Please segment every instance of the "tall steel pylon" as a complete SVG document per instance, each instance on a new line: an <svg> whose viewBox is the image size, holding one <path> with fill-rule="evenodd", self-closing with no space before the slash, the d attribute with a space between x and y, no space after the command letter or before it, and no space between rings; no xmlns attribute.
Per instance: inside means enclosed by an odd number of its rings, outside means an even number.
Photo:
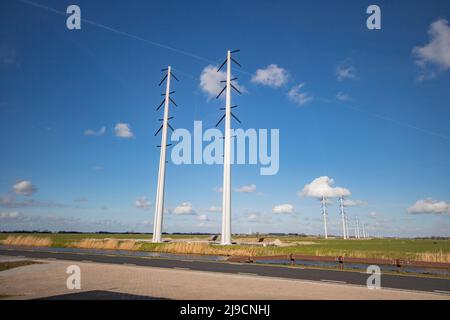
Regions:
<svg viewBox="0 0 450 320"><path fill-rule="evenodd" d="M172 73L171 65L160 71L168 71L159 84L159 87L166 79L166 92L161 95L165 97L155 111L158 111L164 104L164 111L163 118L158 120L162 121L162 124L155 134L155 137L162 129L161 145L157 147L161 147L160 156L157 189L155 205L154 226L152 242L156 243L161 242L162 226L163 221L164 205L165 174L166 168L166 155L167 147L171 145L167 143L167 128L173 129L168 121L174 117L169 117L169 105L171 101L176 107L177 105L174 100L169 95L175 93L170 91L171 81L171 77L178 81L177 77Z"/></svg>
<svg viewBox="0 0 450 320"><path fill-rule="evenodd" d="M323 218L324 226L324 236L326 240L328 238L327 221L327 214L328 216L327 209L327 200L325 196L322 196L321 205Z"/></svg>
<svg viewBox="0 0 450 320"><path fill-rule="evenodd" d="M344 200L343 196L340 196L339 201L340 206L340 210L342 221L343 234L343 238L346 239L348 238L348 233L346 225L346 220L344 206Z"/></svg>
<svg viewBox="0 0 450 320"><path fill-rule="evenodd" d="M240 121L230 110L238 106L231 106L231 89L235 89L240 95L240 91L233 85L232 81L237 80L237 78L231 78L231 62L233 62L239 66L241 66L231 55L240 51L241 50L232 50L234 51L227 50L227 57L220 67L218 68L217 72L219 72L225 64L227 65L226 80L222 81L226 83L225 87L221 91L216 98L217 100L225 90L226 94L226 104L225 108L221 108L221 110L225 110L225 113L215 126L217 127L223 119L225 119L224 136L224 160L223 183L222 217L222 222L221 245L231 245L231 117L235 118L240 124Z"/></svg>

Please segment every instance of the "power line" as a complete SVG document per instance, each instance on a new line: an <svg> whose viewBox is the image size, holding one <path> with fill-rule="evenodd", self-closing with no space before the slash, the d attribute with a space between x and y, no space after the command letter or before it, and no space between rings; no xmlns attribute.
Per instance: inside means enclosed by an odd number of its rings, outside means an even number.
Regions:
<svg viewBox="0 0 450 320"><path fill-rule="evenodd" d="M193 53L183 50L164 44L150 40L144 38L106 25L89 19L81 18L81 21L86 23L111 32L137 40L142 42L178 53L195 59L204 62L215 65L215 62L209 59ZM401 121L362 109L339 103L339 105L351 110L366 114L373 117L394 123L398 125L412 129L450 141L450 137L446 135L426 129ZM16 0L18 1L59 15L66 16L66 13L50 7L27 0ZM176 68L176 72L187 76L193 80L198 80L198 77L182 71ZM252 74L243 70L237 70L237 72L251 76ZM331 102L328 100L322 100L326 102Z"/></svg>
<svg viewBox="0 0 450 320"><path fill-rule="evenodd" d="M169 50L173 52L181 54L194 59L214 65L217 63L209 59L193 53L164 44L143 38L143 37L126 32L89 19L81 18L81 21L88 24L120 35L146 43L154 46ZM40 4L27 0L17 0L23 3L63 16L68 16L65 12ZM198 78L185 72L182 73L188 76L192 79L198 80ZM238 72L248 75L253 75L250 73L242 70L238 70ZM181 70L177 69L177 72L181 74Z"/></svg>
<svg viewBox="0 0 450 320"><path fill-rule="evenodd" d="M450 141L450 137L443 134L439 133L426 129L417 126L401 121L385 116L356 107L338 103L340 105L348 109L362 113L380 119L394 123L398 125L419 131L431 135Z"/></svg>

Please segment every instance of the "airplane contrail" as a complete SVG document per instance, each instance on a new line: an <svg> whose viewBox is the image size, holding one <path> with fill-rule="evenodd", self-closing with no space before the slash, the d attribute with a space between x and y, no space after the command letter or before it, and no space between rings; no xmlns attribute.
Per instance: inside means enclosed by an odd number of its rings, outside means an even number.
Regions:
<svg viewBox="0 0 450 320"><path fill-rule="evenodd" d="M95 21L83 18L81 18L81 22L82 21L93 26L133 39L155 46L196 59L197 60L211 64L216 65L216 62L206 58L190 52L183 50L164 44L143 38L144 37L139 36L123 31L117 29ZM63 16L67 16L66 12L60 11L51 7L46 6L32 1L26 0L17 0L20 2ZM180 70L174 69L179 72L183 73L189 77L196 80L199 78L189 74ZM238 70L238 72L249 75L252 74L242 70Z"/></svg>
<svg viewBox="0 0 450 320"><path fill-rule="evenodd" d="M216 63L208 59L189 52L150 40L144 38L127 32L122 31L95 21L83 18L81 18L81 21L108 31L140 41L162 48L178 53L182 54L201 61L209 63ZM42 9L61 15L66 16L68 15L65 12L40 4L27 0L17 0L26 4Z"/></svg>
<svg viewBox="0 0 450 320"><path fill-rule="evenodd" d="M140 36L135 35L88 19L82 18L80 19L86 23L111 32L127 37L152 45L178 53L210 64L216 65L216 62L213 61L206 58L190 52L157 42L146 39ZM443 134L432 131L407 123L384 116L365 110L346 105L342 105L351 110L357 111L379 119L391 122L401 126L416 130L450 141L450 137ZM67 16L66 12L61 11L29 0L17 0L17 1L63 16ZM188 73L178 69L173 69L193 79L198 80L198 77L191 75ZM250 75L252 74L242 70L238 70L236 71L245 74Z"/></svg>

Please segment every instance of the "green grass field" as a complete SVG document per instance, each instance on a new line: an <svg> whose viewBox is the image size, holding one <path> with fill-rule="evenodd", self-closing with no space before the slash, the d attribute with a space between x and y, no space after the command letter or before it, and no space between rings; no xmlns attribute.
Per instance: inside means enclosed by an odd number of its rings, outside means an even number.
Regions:
<svg viewBox="0 0 450 320"><path fill-rule="evenodd" d="M361 240L325 239L306 237L280 236L266 237L266 241L278 239L287 244L292 244L291 246L277 247L272 246L260 247L241 245L226 246L212 245L203 245L194 249L185 244L166 244L140 243L136 250L154 252L195 253L201 254L238 255L257 256L295 254L329 256L341 255L350 257L373 258L394 258L441 262L450 262L450 240L414 239L369 239ZM73 247L75 243L79 242L85 239L100 239L111 238L124 242L128 240L151 239L151 235L145 234L7 234L0 234L0 240L4 240L9 236L30 236L51 239L51 247ZM184 238L197 238L208 239L207 235L198 236L182 235L166 235L162 237L175 239ZM255 240L255 237L237 236L241 240Z"/></svg>

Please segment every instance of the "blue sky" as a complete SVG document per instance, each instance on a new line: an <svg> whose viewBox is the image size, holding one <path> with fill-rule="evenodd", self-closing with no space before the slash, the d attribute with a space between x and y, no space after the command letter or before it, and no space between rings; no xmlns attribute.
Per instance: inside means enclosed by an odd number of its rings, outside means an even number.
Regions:
<svg viewBox="0 0 450 320"><path fill-rule="evenodd" d="M164 90L157 86L162 74L159 69L171 64L181 82L174 84L175 98L180 107L171 109L173 127L192 129L194 120L202 120L204 128L213 127L221 116L223 101L211 99L200 84L201 72L209 65L221 64L228 49L242 49L236 56L243 67L233 72L246 92L241 96L233 95L233 101L240 105L236 113L243 122L242 128L280 129L280 171L274 176L261 176L256 165L233 166L232 185L252 192L233 192L233 232L289 232L322 234L320 206L316 199L299 194L305 186L317 178L326 176L334 180L334 185L351 190L350 200L360 200L359 205L346 207L348 214L365 222L371 234L410 236L434 235L449 236L450 90L450 6L444 1L376 1L381 10L382 30L368 30L366 25L368 1L226 1L78 1L83 21L81 30L67 30L65 10L73 1L23 1L7 0L0 3L0 230L39 229L95 231L152 231L160 137L154 137L161 112L154 112ZM190 231L220 232L221 213L213 209L221 206L222 166L176 165L168 163L166 184L166 209L163 232ZM329 207L330 231L335 234L341 234L336 198ZM264 82L255 77L257 70L276 71L278 77ZM131 137L117 136L116 124L127 124ZM287 203L293 208L281 213L273 208ZM291 98L297 86L297 99Z"/></svg>

